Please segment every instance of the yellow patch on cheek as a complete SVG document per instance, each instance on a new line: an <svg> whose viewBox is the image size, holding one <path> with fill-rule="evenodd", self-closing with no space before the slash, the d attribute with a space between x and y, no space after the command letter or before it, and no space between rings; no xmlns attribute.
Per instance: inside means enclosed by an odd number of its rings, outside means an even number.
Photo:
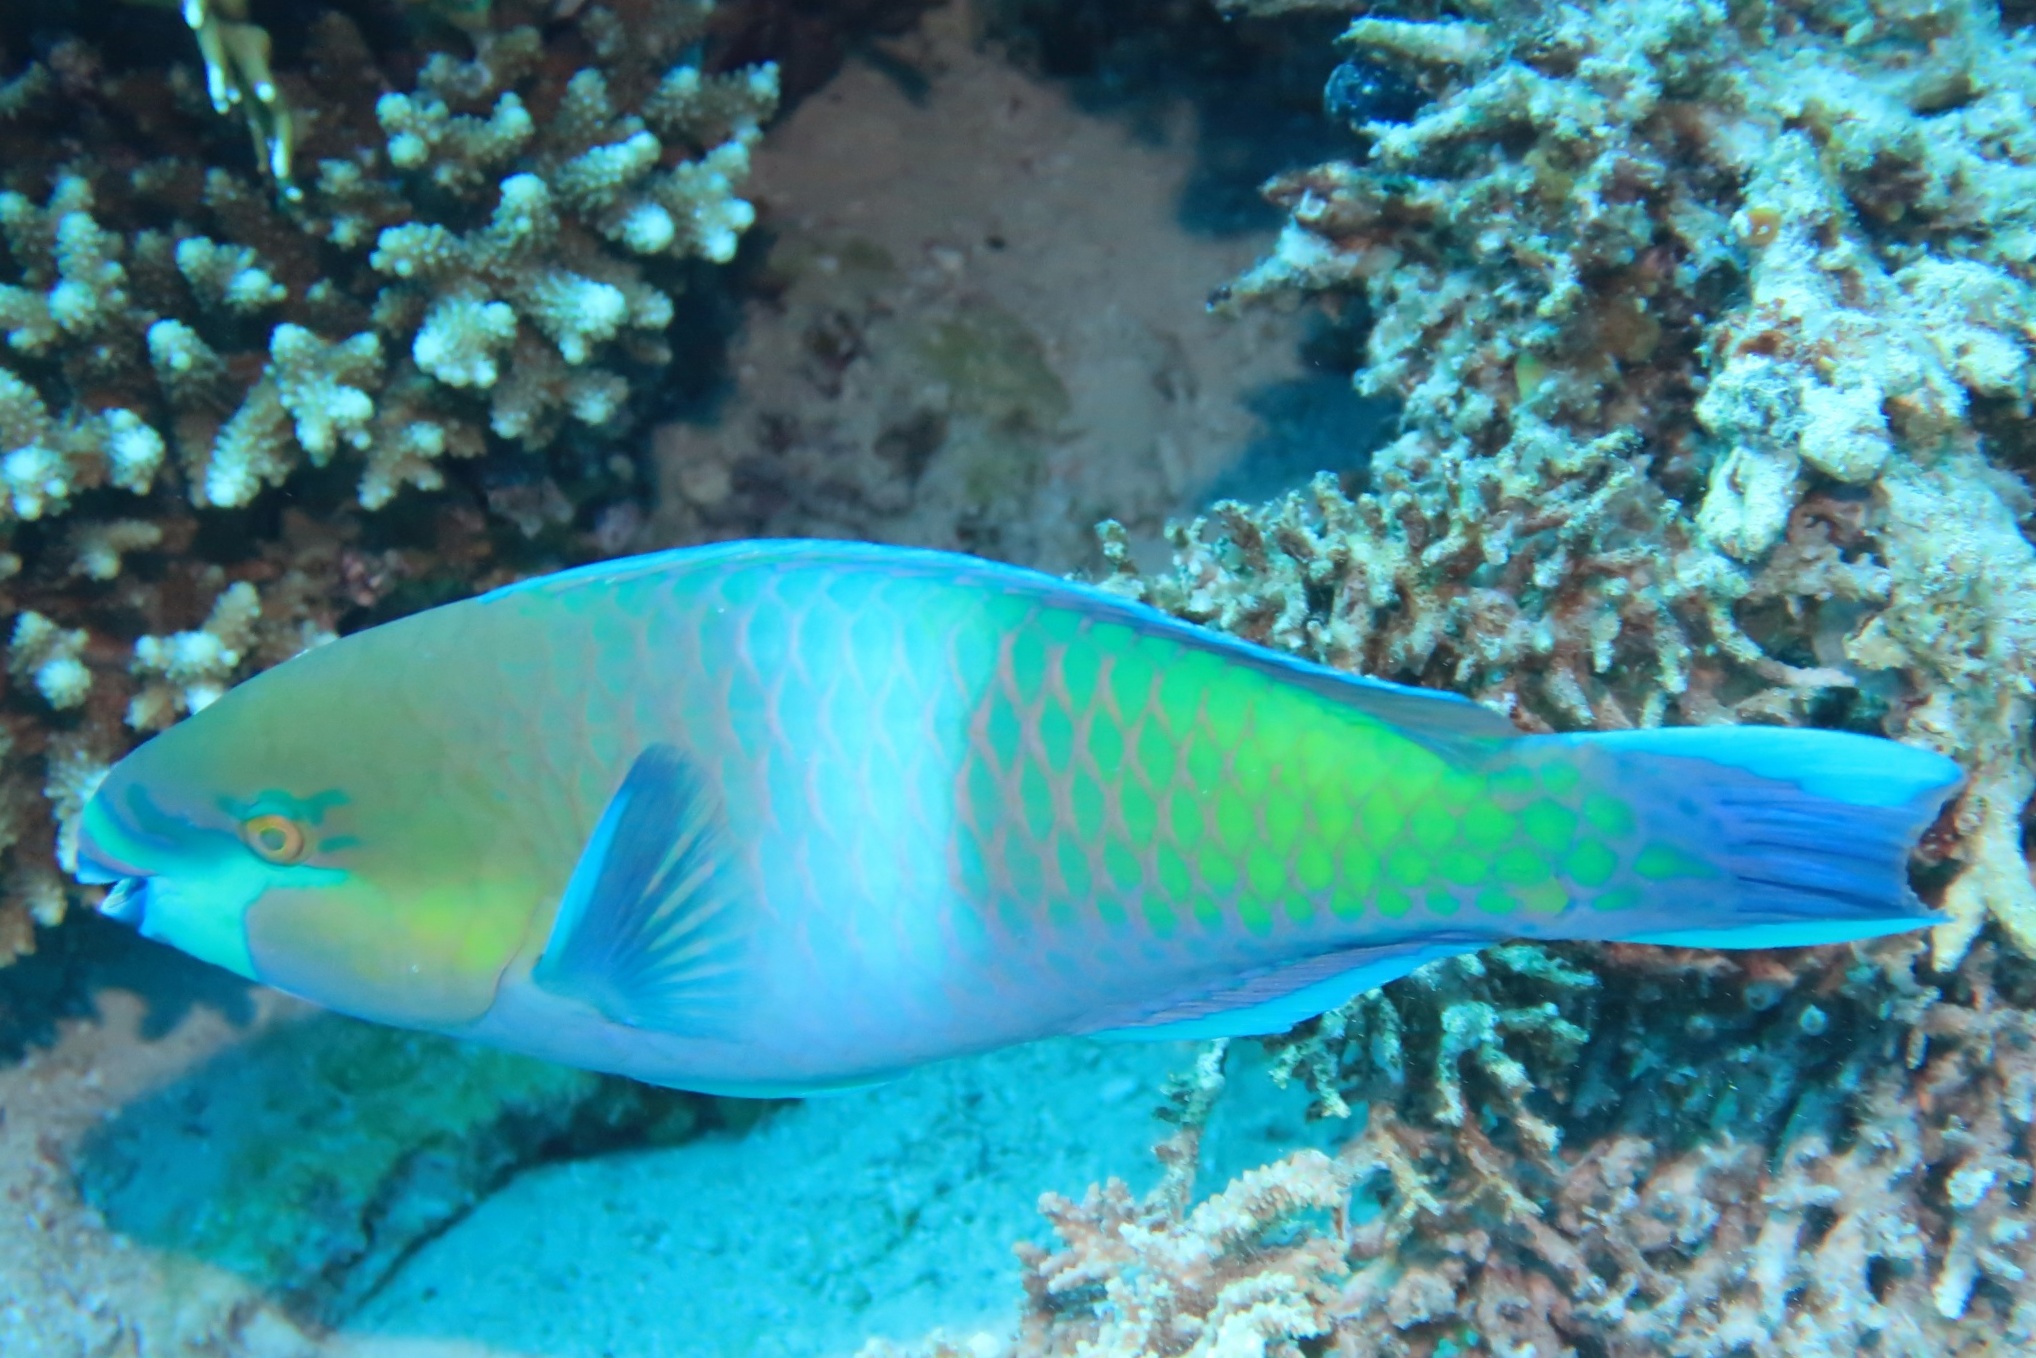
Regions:
<svg viewBox="0 0 2036 1358"><path fill-rule="evenodd" d="M498 896L467 882L449 884L396 871L365 876L335 872L328 889L299 889L282 881L252 905L246 916L247 943L263 982L354 1015L405 1026L443 1028L472 1023L493 1004L499 976L522 943L535 895L526 887ZM279 879L312 871L301 867L277 873Z"/></svg>

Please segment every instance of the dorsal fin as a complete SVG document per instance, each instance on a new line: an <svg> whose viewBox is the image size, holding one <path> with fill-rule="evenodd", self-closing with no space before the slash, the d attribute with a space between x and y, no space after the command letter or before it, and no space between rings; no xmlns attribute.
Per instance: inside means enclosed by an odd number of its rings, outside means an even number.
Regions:
<svg viewBox="0 0 2036 1358"><path fill-rule="evenodd" d="M636 758L599 820L565 889L546 947L532 972L535 983L551 993L585 1002L617 1024L705 1037L724 1035L746 956L744 913L728 888L724 836L713 796L685 758L671 745L653 744Z"/></svg>
<svg viewBox="0 0 2036 1358"><path fill-rule="evenodd" d="M1031 598L1049 606L1068 608L1227 659L1362 711L1431 746L1518 736L1520 732L1506 716L1462 696L1348 673L1177 619L1147 605L1097 587L990 560L940 551L828 540L751 540L677 549L591 564L501 587L473 602L488 603L536 593L563 594L591 586L612 585L656 574L759 561L783 568L830 566L881 570Z"/></svg>

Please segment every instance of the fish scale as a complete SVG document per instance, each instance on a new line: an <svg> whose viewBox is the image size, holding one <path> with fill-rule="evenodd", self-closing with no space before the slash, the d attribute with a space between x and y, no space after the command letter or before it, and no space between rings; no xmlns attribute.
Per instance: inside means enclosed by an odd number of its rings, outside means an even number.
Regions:
<svg viewBox="0 0 2036 1358"><path fill-rule="evenodd" d="M1902 874L1909 845L1958 779L1947 760L1888 742L1822 732L1738 729L1528 737L1464 700L1358 679L1192 627L1107 593L968 558L847 544L760 543L664 554L542 578L346 638L262 675L122 761L85 809L80 870L115 886L110 907L155 937L332 1006L693 1089L781 1094L867 1081L924 1061L1064 1032L1194 1036L1277 1030L1429 960L1513 936L1761 946L1861 937L1931 921ZM245 827L259 815L304 828L302 858L266 859Z"/></svg>
<svg viewBox="0 0 2036 1358"><path fill-rule="evenodd" d="M1328 919L1353 920L1362 912L1380 854L1392 852L1399 834L1368 842L1353 802L1373 787L1372 769L1392 764L1418 795L1423 766L1441 763L1427 750L1328 700L1251 676L1227 675L1223 659L1119 625L1087 624L1054 638L1034 608L1029 616L991 621L1010 635L1044 632L1045 656L1029 661L1006 654L972 724L970 760L957 789L977 871L963 885L994 900L1002 913L1036 924L1171 939L1186 927L1266 938ZM1409 819L1405 795L1380 788L1367 819L1380 827ZM1410 887L1427 886L1426 871L1411 875Z"/></svg>
<svg viewBox="0 0 2036 1358"><path fill-rule="evenodd" d="M866 711L863 672L951 674L967 700L967 754L953 780L955 889L944 913L962 917L967 935L992 937L1008 966L1032 954L1042 973L1011 976L1019 986L1093 994L1093 979L1135 960L1172 965L1183 973L1169 991L1278 958L1309 932L1339 942L1370 908L1376 923L1409 929L1456 915L1467 902L1492 915L1547 901L1553 884L1566 904L1583 889L1537 869L1510 868L1512 891L1484 885L1495 865L1528 853L1524 831L1493 835L1504 814L1482 779L1451 769L1439 755L1332 699L1239 669L1230 657L1019 596L996 598L951 620L946 636L926 624L942 582L877 576L865 593L780 597L810 646L855 620L855 640L813 709L816 730L787 736L789 748L815 746L852 765L835 729ZM938 721L912 742L937 764L945 752ZM907 637L948 664L889 659ZM870 786L844 781L836 787L845 804L883 800ZM869 965L880 930L852 935ZM909 922L912 911L885 911L883 924ZM823 837L839 818L815 809ZM954 958L933 957L929 969L946 974ZM915 693L930 714L952 708ZM873 650L887 663L860 663Z"/></svg>

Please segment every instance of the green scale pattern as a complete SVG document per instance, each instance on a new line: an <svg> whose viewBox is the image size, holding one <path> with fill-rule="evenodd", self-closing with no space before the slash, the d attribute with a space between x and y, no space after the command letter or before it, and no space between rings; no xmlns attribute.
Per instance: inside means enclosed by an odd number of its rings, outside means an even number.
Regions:
<svg viewBox="0 0 2036 1358"><path fill-rule="evenodd" d="M957 796L964 892L1014 939L1113 940L1182 945L1225 939L1266 940L1268 953L1286 953L1294 930L1344 938L1405 933L1435 919L1488 917L1495 932L1531 932L1528 921L1580 905L1612 911L1641 903L1647 881L1709 874L1705 864L1643 834L1627 800L1586 786L1578 749L1496 741L1481 746L1477 768L1465 768L1368 714L1206 647L1027 599L1005 599L990 610L1003 637L994 671L972 715Z"/></svg>

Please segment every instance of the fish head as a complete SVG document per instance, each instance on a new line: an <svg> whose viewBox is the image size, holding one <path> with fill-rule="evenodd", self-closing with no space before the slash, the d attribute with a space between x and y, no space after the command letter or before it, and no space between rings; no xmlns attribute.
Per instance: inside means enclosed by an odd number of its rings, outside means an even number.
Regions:
<svg viewBox="0 0 2036 1358"><path fill-rule="evenodd" d="M405 704L378 679L396 658L370 633L316 649L250 680L130 753L109 772L80 814L78 876L112 888L101 909L150 937L249 978L362 1017L414 1027L452 1028L477 1018L492 1004L499 977L519 946L528 919L498 908L476 863L486 861L488 817L448 794L446 740L433 732L434 714Z"/></svg>

